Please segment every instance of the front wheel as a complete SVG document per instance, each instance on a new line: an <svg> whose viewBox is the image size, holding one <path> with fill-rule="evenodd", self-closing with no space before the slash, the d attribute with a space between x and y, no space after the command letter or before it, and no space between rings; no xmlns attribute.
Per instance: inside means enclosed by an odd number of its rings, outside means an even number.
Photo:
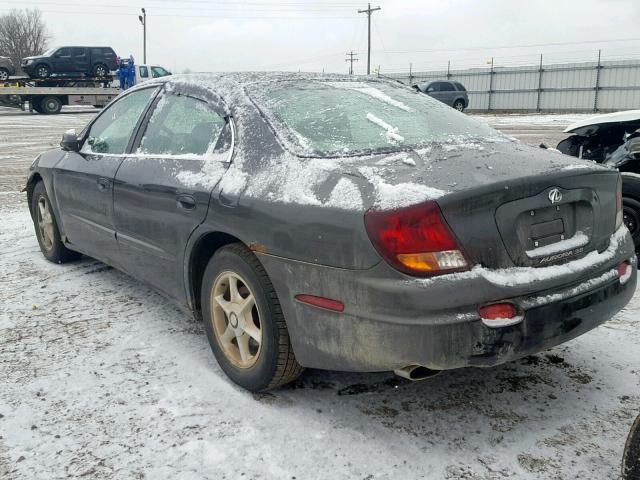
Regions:
<svg viewBox="0 0 640 480"><path fill-rule="evenodd" d="M636 251L640 251L640 178L625 172L621 172L622 180L623 214L623 222L630 232L633 240Z"/></svg>
<svg viewBox="0 0 640 480"><path fill-rule="evenodd" d="M640 416L638 416L635 421L632 427L624 449L622 471L622 480L640 480Z"/></svg>
<svg viewBox="0 0 640 480"><path fill-rule="evenodd" d="M47 260L56 263L63 263L77 259L81 256L79 253L69 250L62 242L60 234L44 184L41 180L36 185L33 192L31 206L31 211L37 238L41 251Z"/></svg>
<svg viewBox="0 0 640 480"><path fill-rule="evenodd" d="M453 108L460 112L463 112L465 107L465 103L461 100L458 100L454 103Z"/></svg>
<svg viewBox="0 0 640 480"><path fill-rule="evenodd" d="M202 285L201 302L204 325L211 348L221 368L231 380L249 391L262 391L276 388L297 378L303 370L295 359L283 313L275 290L263 266L254 254L242 244L236 243L224 247L217 251L206 267Z"/></svg>

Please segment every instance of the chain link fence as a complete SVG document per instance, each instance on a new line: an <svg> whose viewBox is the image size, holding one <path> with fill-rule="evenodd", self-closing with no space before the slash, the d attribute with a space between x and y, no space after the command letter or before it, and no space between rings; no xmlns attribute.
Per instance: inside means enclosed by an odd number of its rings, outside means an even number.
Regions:
<svg viewBox="0 0 640 480"><path fill-rule="evenodd" d="M604 112L636 109L640 109L640 60L626 60L604 61L590 62L545 64L541 55L539 64L520 66L496 66L491 63L487 68L452 69L433 71L394 73L384 72L384 76L393 78L409 85L421 84L439 80L448 80L460 82L466 87L469 97L469 106L467 110L481 112Z"/></svg>

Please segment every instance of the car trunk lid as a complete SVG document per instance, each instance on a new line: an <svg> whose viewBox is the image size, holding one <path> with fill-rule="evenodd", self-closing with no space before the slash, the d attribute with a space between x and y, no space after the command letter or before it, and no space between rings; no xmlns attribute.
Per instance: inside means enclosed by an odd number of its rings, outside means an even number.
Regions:
<svg viewBox="0 0 640 480"><path fill-rule="evenodd" d="M383 161L377 160L378 176L388 183L405 185L422 184L442 193L435 199L440 206L444 217L471 263L491 268L506 268L516 266L543 266L561 263L582 257L592 250L604 251L614 228L616 209L615 198L618 175L616 171L566 156L510 142L493 144L452 146L442 145L408 154L411 161L406 160L382 167Z"/></svg>

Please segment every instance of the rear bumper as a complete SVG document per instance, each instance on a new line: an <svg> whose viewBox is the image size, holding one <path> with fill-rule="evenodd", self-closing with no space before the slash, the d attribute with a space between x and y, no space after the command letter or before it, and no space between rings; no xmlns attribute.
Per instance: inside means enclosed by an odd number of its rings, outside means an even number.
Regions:
<svg viewBox="0 0 640 480"><path fill-rule="evenodd" d="M502 285L490 289L486 278L470 274L451 275L425 282L410 280L397 281L397 273L383 263L370 270L357 272L288 261L265 255L259 255L278 291L297 359L303 366L335 370L358 371L387 371L415 364L434 369L449 369L470 366L492 366L547 349L576 337L607 321L627 304L635 292L637 277L637 263L630 238L624 238L607 257L607 262L573 277L573 281L563 281L562 275L542 281L532 281L525 285ZM477 312L480 304L509 299L524 310L523 322L507 327L491 328L483 324ZM292 298L299 293L318 295L343 301L346 309L341 314L297 302ZM619 263L630 259L633 266L631 277L622 285L614 267Z"/></svg>

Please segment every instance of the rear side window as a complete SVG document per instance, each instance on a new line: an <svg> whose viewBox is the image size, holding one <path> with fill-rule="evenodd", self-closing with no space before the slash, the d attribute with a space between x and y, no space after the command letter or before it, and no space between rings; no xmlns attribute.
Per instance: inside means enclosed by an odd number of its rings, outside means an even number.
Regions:
<svg viewBox="0 0 640 480"><path fill-rule="evenodd" d="M219 115L205 102L192 97L181 95L166 94L158 103L142 138L138 153L162 155L203 155L213 150L226 124L226 120Z"/></svg>
<svg viewBox="0 0 640 480"><path fill-rule="evenodd" d="M140 116L144 110L156 89L149 88L131 93L111 104L98 118L90 128L87 139L83 145L81 151L86 153L111 154L123 154Z"/></svg>
<svg viewBox="0 0 640 480"><path fill-rule="evenodd" d="M462 91L466 91L466 89L461 83L457 82L453 82L454 85L456 86L457 90Z"/></svg>

